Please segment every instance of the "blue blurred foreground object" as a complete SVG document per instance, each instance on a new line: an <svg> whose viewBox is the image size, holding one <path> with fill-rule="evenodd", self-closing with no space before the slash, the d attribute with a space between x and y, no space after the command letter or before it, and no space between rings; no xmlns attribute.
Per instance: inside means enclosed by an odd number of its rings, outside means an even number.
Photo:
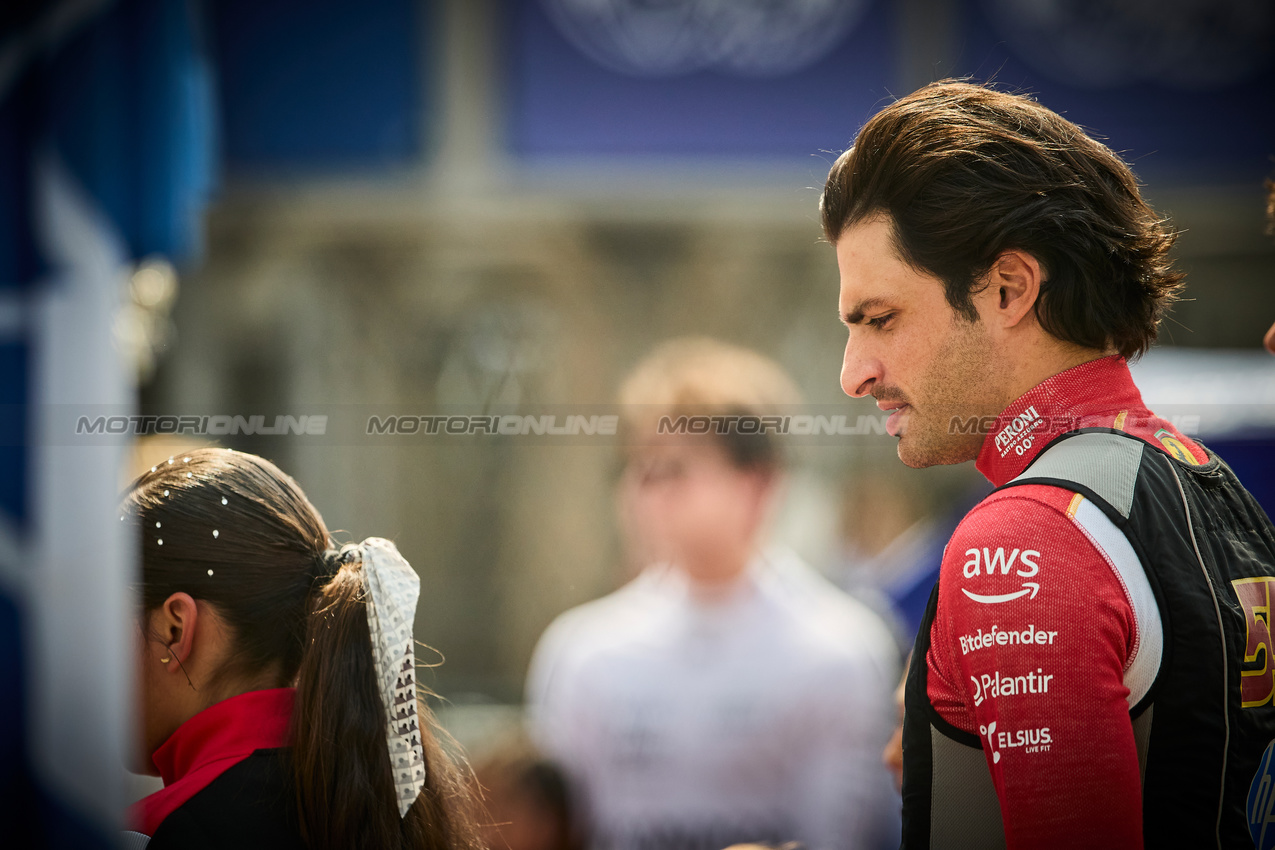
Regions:
<svg viewBox="0 0 1275 850"><path fill-rule="evenodd" d="M125 801L123 774L130 736L130 549L114 518L124 448L86 447L42 427L53 405L110 405L127 412L133 406L133 379L111 336L122 285L136 260L160 254L180 261L198 251L197 216L212 179L211 91L190 4L150 0L7 3L0 12L0 406L0 718L0 819L13 846L82 848L111 847Z"/></svg>

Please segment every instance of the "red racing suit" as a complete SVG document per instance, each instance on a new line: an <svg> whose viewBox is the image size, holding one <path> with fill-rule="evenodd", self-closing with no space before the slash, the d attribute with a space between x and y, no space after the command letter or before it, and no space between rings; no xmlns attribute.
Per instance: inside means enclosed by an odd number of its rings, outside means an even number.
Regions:
<svg viewBox="0 0 1275 850"><path fill-rule="evenodd" d="M951 726L979 737L999 802L1008 848L1143 847L1143 831L1139 763L1129 709L1145 694L1160 664L1160 620L1135 558L1118 531L1079 494L1056 486L1029 484L995 492L968 514L953 534L942 560L937 605L929 637L926 689L934 710ZM1200 447L1146 408L1122 357L1112 356L1086 363L1049 378L1015 401L997 418L977 458L977 468L998 488L1018 476L1053 438L1081 427L1123 430L1195 466L1209 459Z"/></svg>

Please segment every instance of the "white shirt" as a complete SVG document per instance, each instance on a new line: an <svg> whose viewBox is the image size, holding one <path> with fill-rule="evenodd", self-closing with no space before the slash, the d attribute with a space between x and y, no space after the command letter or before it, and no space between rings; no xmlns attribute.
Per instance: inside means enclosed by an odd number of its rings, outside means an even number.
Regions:
<svg viewBox="0 0 1275 850"><path fill-rule="evenodd" d="M772 551L757 557L729 592L709 600L694 595L685 573L666 565L649 568L621 590L562 614L541 637L529 671L528 698L533 739L560 763L582 800L594 847L609 850L718 850L734 842L798 840L809 850L898 846L898 801L880 755L894 725L898 656L888 629L871 610L836 589L789 551Z"/></svg>

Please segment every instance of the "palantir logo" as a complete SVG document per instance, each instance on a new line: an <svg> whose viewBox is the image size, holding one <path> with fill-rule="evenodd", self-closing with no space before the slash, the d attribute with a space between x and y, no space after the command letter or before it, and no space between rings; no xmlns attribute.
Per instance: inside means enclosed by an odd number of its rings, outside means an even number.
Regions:
<svg viewBox="0 0 1275 850"><path fill-rule="evenodd" d="M1049 684L1055 674L1043 674L1043 668L1038 668L1033 672L1029 670L1026 674L1014 676L1002 676L999 671L969 677L974 686L974 706L981 705L984 699L1047 693Z"/></svg>
<svg viewBox="0 0 1275 850"><path fill-rule="evenodd" d="M1007 556L1003 546L993 550L986 548L965 550L967 560L963 568L963 576L968 579L977 578L985 572L989 576L998 573L1004 577L1018 564L1015 574L1023 578L1030 578L1038 575L1041 553L1036 550L1012 549ZM1028 595L1034 599L1041 586L1035 582L1023 582L1022 589L1008 593L992 595L979 594L962 587L962 592L969 598L977 602L988 604L1007 602Z"/></svg>

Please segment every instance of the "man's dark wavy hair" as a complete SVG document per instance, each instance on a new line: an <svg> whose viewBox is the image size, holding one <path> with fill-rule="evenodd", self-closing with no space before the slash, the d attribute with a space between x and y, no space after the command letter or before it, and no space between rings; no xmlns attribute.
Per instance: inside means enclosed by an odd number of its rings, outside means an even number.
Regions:
<svg viewBox="0 0 1275 850"><path fill-rule="evenodd" d="M1035 310L1041 326L1056 338L1094 349L1113 348L1130 360L1144 353L1156 338L1160 321L1183 287L1183 274L1172 268L1169 252L1177 234L1142 200L1135 175L1121 158L1073 124L1029 98L962 81L944 80L927 86L879 111L860 131L853 147L835 160L819 201L825 237L834 244L847 228L883 213L890 217L896 251L908 265L942 280L950 307L972 322L978 318L971 296L1003 250L1016 249L1031 253L1042 265L1045 278Z"/></svg>

